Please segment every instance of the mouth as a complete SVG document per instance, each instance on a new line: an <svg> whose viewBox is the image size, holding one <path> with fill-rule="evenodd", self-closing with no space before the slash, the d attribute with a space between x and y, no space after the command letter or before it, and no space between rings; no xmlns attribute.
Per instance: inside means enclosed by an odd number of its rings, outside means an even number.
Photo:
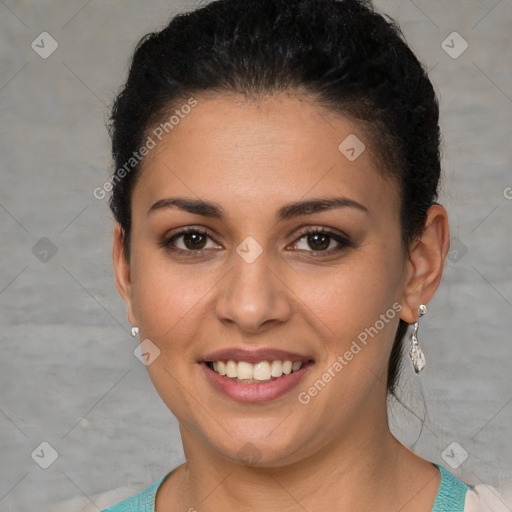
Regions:
<svg viewBox="0 0 512 512"><path fill-rule="evenodd" d="M312 364L313 360L303 361L282 360L260 361L255 364L245 361L237 361L230 359L226 361L206 361L205 364L213 371L219 375L235 381L247 384L258 384L271 382L290 374L297 372L306 365Z"/></svg>
<svg viewBox="0 0 512 512"><path fill-rule="evenodd" d="M299 383L310 368L315 364L313 359L297 354L272 349L270 350L250 351L234 349L216 352L204 358L200 363L207 379L217 391L239 402L263 402L276 399L286 394Z"/></svg>

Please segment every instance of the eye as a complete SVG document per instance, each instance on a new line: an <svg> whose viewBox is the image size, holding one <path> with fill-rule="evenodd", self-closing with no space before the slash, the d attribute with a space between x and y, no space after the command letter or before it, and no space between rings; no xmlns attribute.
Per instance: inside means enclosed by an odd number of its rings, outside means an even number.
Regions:
<svg viewBox="0 0 512 512"><path fill-rule="evenodd" d="M192 256L202 255L205 250L208 249L207 242L209 238L213 240L212 235L207 231L192 227L188 227L169 237L167 237L162 241L161 246L165 247L179 254L194 255ZM178 246L177 241L182 238L182 247ZM220 248L216 246L212 248Z"/></svg>
<svg viewBox="0 0 512 512"><path fill-rule="evenodd" d="M311 247L312 250L301 248L298 249L318 254L332 254L340 251L346 247L353 247L353 245L347 236L325 228L309 228L309 229L302 231L298 239L298 242L305 239L304 245ZM299 245L296 241L295 246ZM333 241L335 246L332 247Z"/></svg>
<svg viewBox="0 0 512 512"><path fill-rule="evenodd" d="M346 235L324 228L311 228L302 231L294 244L294 247L314 254L323 255L329 255L338 252L347 247L354 247L354 245ZM218 249L221 247L214 244L213 247L207 247L208 239L213 240L213 235L206 230L192 227L188 227L171 236L164 238L160 244L161 246L170 250L179 255L194 256L201 256L209 249ZM300 243L304 239L303 244L309 246L312 250L303 247L299 247ZM178 242L181 238L181 247L179 242Z"/></svg>

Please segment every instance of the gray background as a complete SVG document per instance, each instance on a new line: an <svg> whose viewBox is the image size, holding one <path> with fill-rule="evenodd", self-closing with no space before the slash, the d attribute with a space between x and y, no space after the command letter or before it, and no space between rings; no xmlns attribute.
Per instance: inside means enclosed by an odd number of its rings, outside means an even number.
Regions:
<svg viewBox="0 0 512 512"><path fill-rule="evenodd" d="M154 390L143 365L132 355L137 342L130 336L125 307L115 288L111 263L112 219L106 201L93 198L92 191L106 181L112 166L105 123L113 96L125 79L128 60L141 35L164 27L171 16L199 5L193 2L161 1L0 1L0 149L1 153L0 222L1 232L0 307L0 512L56 510L51 504L69 499L66 510L98 510L95 494L128 485L130 492L141 490L184 460L176 421ZM400 394L413 413L392 406L392 428L402 442L471 483L486 482L501 487L512 480L512 263L512 177L511 173L512 61L512 0L380 1L375 5L399 21L410 45L427 67L440 99L445 178L441 200L451 216L452 246L443 283L420 326L420 339L427 358L427 369L417 378L407 362ZM58 49L44 60L30 45L45 30L58 42ZM441 44L455 30L470 44L458 58L451 58ZM442 454L455 440L469 456L458 468L451 468ZM48 448L37 448L45 440L59 455L47 470L40 467L51 455ZM448 39L446 44L460 50L460 41Z"/></svg>

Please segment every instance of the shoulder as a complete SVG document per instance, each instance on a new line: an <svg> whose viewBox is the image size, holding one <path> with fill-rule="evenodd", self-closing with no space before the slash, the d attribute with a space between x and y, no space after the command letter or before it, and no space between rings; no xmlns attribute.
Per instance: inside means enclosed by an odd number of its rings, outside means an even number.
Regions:
<svg viewBox="0 0 512 512"><path fill-rule="evenodd" d="M154 512L154 508L156 493L163 480L171 473L169 473L158 480L142 491L121 501L110 507L103 510L102 512Z"/></svg>
<svg viewBox="0 0 512 512"><path fill-rule="evenodd" d="M87 498L83 496L77 497L64 501L58 503L52 507L52 512L69 512L70 510L74 510L78 512L98 512L98 510L103 510L115 503L128 499L136 494L141 490L133 487L123 486L105 492L93 495Z"/></svg>
<svg viewBox="0 0 512 512"><path fill-rule="evenodd" d="M512 509L512 488L506 489L499 489L490 485L484 484L477 484L467 492L465 503L464 512L510 512Z"/></svg>
<svg viewBox="0 0 512 512"><path fill-rule="evenodd" d="M441 478L436 498L431 512L465 512L465 501L468 491L472 489L472 487L460 480L442 466L434 463L440 472Z"/></svg>
<svg viewBox="0 0 512 512"><path fill-rule="evenodd" d="M154 512L155 497L159 486L170 473L168 473L148 487L141 491L132 487L121 487L104 493L98 494L87 499L83 498L77 498L63 502L52 508L52 512L69 512L69 510L75 510L81 512Z"/></svg>
<svg viewBox="0 0 512 512"><path fill-rule="evenodd" d="M177 467L160 478L148 487L141 491L132 487L125 486L87 498L82 497L69 500L58 504L52 508L52 512L68 512L72 510L80 512L154 512L154 506L156 494L158 489L165 479L173 473Z"/></svg>
<svg viewBox="0 0 512 512"><path fill-rule="evenodd" d="M466 512L512 512L512 487L499 489L490 485L484 483L472 485L464 483L443 467L437 464L433 464L441 471L441 481L437 497L432 512L451 512L455 511Z"/></svg>

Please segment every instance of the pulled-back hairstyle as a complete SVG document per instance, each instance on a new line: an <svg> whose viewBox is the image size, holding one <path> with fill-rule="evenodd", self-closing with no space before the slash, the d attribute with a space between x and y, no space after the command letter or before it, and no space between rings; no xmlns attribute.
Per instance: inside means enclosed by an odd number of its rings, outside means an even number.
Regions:
<svg viewBox="0 0 512 512"><path fill-rule="evenodd" d="M163 30L148 34L141 39L134 52L127 81L113 104L109 127L116 170L112 177L113 190L109 204L115 218L122 228L125 257L130 259L131 193L140 173L140 163L133 164L133 168L120 179L118 172L144 143L152 128L167 119L173 110L193 95L203 92L234 93L256 98L282 92L309 94L319 105L358 121L380 161L383 174L393 179L400 196L400 217L403 247L405 252L424 228L428 208L435 203L440 172L440 132L438 124L439 110L435 92L425 70L406 43L398 23L375 12L370 1L358 0L215 0L194 11L177 15ZM387 388L389 393L395 394L402 356L402 341L409 325L400 319L389 362Z"/></svg>

